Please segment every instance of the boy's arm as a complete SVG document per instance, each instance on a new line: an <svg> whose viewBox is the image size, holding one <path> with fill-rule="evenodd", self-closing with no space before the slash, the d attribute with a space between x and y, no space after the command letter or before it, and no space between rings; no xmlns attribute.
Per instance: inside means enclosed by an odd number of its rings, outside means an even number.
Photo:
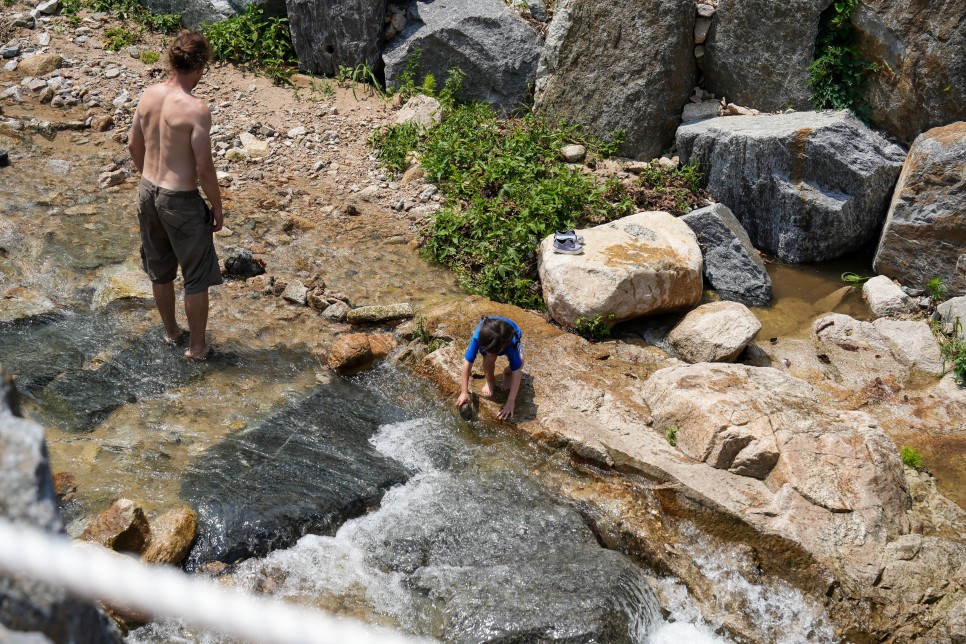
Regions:
<svg viewBox="0 0 966 644"><path fill-rule="evenodd" d="M498 415L498 419L505 420L511 418L515 409L515 401L521 385L522 379L522 366L518 370L511 372L511 381L506 404L501 409Z"/></svg>
<svg viewBox="0 0 966 644"><path fill-rule="evenodd" d="M467 402L470 402L469 383L472 370L472 363L464 358L464 363L461 376L461 393L456 402L456 406L458 407Z"/></svg>

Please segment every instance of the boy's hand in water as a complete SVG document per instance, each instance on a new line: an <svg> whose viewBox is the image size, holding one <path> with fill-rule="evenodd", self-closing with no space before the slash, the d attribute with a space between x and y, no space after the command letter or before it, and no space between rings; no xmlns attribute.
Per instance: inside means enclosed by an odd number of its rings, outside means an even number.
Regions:
<svg viewBox="0 0 966 644"><path fill-rule="evenodd" d="M470 403L471 401L470 395L467 393L461 393L457 400L455 404L459 409L463 404Z"/></svg>
<svg viewBox="0 0 966 644"><path fill-rule="evenodd" d="M507 420L512 418L515 406L515 401L508 401L501 409L497 417L501 420Z"/></svg>

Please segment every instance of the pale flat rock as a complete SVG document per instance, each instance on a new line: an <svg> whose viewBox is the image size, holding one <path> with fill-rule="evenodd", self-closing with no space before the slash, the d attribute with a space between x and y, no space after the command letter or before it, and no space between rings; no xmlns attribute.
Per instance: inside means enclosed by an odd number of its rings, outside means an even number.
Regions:
<svg viewBox="0 0 966 644"><path fill-rule="evenodd" d="M731 362L740 354L761 328L761 324L752 312L744 305L737 302L721 301L700 306L689 313L674 327L668 336L668 341L680 357L690 363L707 362Z"/></svg>
<svg viewBox="0 0 966 644"><path fill-rule="evenodd" d="M946 301L939 305L932 317L935 320L940 322L943 333L949 336L954 336L961 340L966 341L966 296L959 296Z"/></svg>
<svg viewBox="0 0 966 644"><path fill-rule="evenodd" d="M103 282L97 286L91 304L96 308L101 308L116 300L125 299L134 299L153 300L153 290L150 280L143 272L130 270L118 272L107 275Z"/></svg>
<svg viewBox="0 0 966 644"><path fill-rule="evenodd" d="M282 298L291 303L301 305L307 305L307 298L309 290L301 281L293 280L287 284L281 295Z"/></svg>
<svg viewBox="0 0 966 644"><path fill-rule="evenodd" d="M942 359L939 345L928 323L924 321L904 320L893 320L881 318L874 321L873 325L897 359L907 362L912 367L928 373L939 374L943 370Z"/></svg>
<svg viewBox="0 0 966 644"><path fill-rule="evenodd" d="M442 109L438 100L434 98L420 94L407 101L398 112L395 120L395 124L412 123L424 129L429 129L441 122L442 116Z"/></svg>
<svg viewBox="0 0 966 644"><path fill-rule="evenodd" d="M867 302L874 316L878 318L887 317L894 317L911 314L919 310L916 303L896 284L888 277L880 275L865 282L862 289L863 297Z"/></svg>
<svg viewBox="0 0 966 644"><path fill-rule="evenodd" d="M699 301L703 286L701 251L694 233L679 219L665 212L643 212L579 232L585 239L583 255L569 255L553 253L553 236L545 238L538 249L538 263L544 298L552 318L561 324L576 326L578 318L593 319L598 317L609 325L633 318L691 307Z"/></svg>
<svg viewBox="0 0 966 644"><path fill-rule="evenodd" d="M415 314L411 305L407 303L397 303L398 304L364 306L352 309L347 313L347 321L352 324L358 324L377 323L392 320L412 318Z"/></svg>
<svg viewBox="0 0 966 644"><path fill-rule="evenodd" d="M64 62L63 57L58 54L38 54L22 59L19 64L18 70L28 76L43 76L52 72L63 66Z"/></svg>
<svg viewBox="0 0 966 644"><path fill-rule="evenodd" d="M239 139L242 145L242 149L251 157L264 157L269 155L269 142L258 138L247 132L240 132Z"/></svg>

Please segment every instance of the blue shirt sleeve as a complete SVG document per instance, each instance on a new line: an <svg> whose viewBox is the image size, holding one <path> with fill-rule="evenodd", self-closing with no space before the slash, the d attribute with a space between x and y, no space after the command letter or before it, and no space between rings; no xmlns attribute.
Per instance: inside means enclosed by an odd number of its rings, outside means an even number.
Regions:
<svg viewBox="0 0 966 644"><path fill-rule="evenodd" d="M465 360L471 363L474 362L479 352L479 339L475 333L471 340L466 352L464 356Z"/></svg>
<svg viewBox="0 0 966 644"><path fill-rule="evenodd" d="M520 348L519 339L509 345L503 354L508 358L511 371L517 371L521 369L523 365L523 361L520 352Z"/></svg>

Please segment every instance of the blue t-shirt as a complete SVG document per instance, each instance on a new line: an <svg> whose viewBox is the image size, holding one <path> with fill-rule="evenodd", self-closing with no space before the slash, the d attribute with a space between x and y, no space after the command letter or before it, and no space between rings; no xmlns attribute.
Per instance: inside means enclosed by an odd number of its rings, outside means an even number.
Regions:
<svg viewBox="0 0 966 644"><path fill-rule="evenodd" d="M491 316L505 321L510 324L514 331L514 337L503 351L497 355L507 356L512 371L516 371L522 368L523 363L521 342L522 338L522 332L518 326L511 320L507 318L499 316ZM475 330L467 350L464 356L468 362L473 363L478 354L486 355L486 351L480 348L479 334L482 326L482 320Z"/></svg>

